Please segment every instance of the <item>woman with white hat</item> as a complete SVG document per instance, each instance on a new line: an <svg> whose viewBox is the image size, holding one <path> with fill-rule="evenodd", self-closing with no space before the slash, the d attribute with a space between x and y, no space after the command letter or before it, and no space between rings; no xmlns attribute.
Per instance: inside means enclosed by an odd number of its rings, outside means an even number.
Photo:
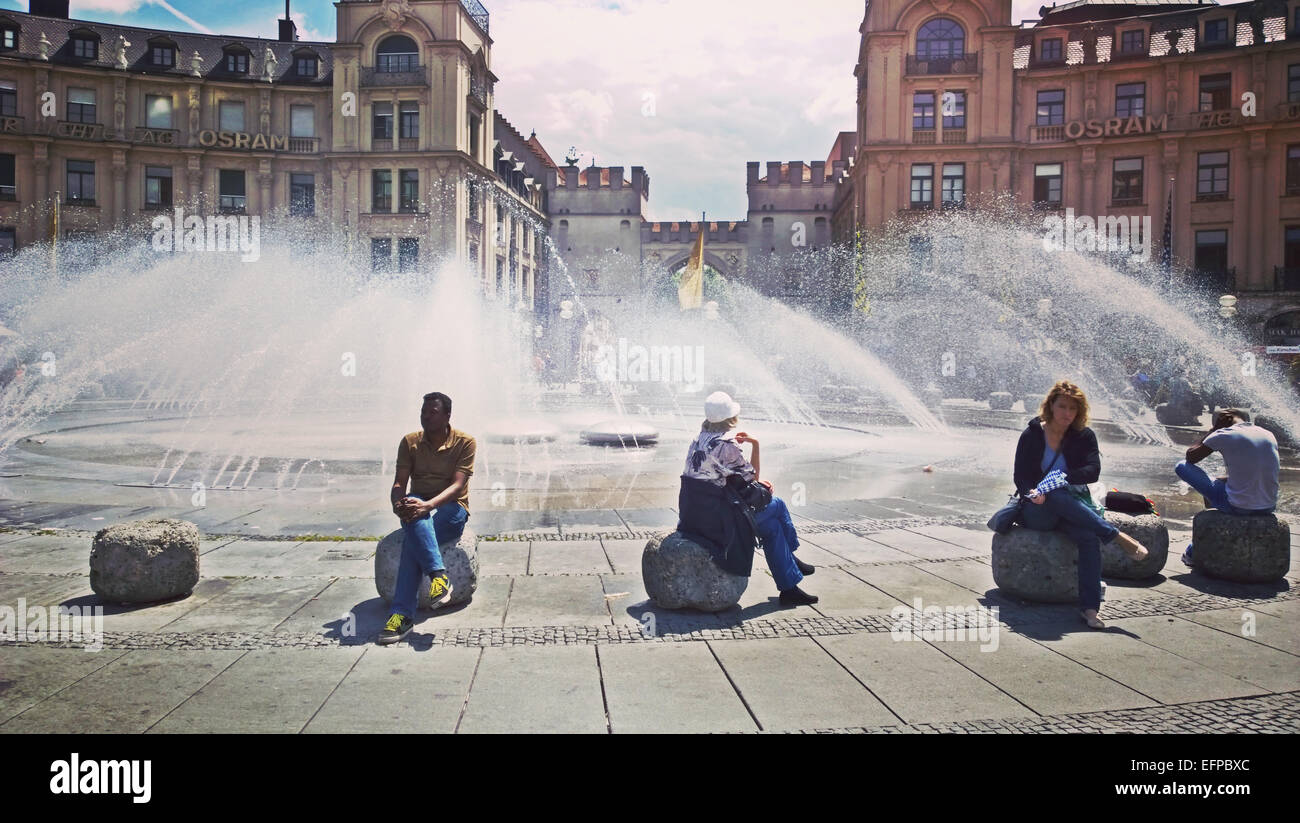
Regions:
<svg viewBox="0 0 1300 823"><path fill-rule="evenodd" d="M760 442L745 432L737 431L740 406L726 392L714 392L705 401L706 420L688 451L679 500L679 531L707 537L731 533L736 530L719 527L732 514L724 494L730 478L759 483L772 490L771 483L760 479ZM753 514L753 522L763 546L767 564L780 592L780 603L784 606L812 605L819 599L802 591L798 584L816 569L793 556L800 543L784 500L773 495L769 504ZM718 564L735 573L748 575L752 557L752 551L745 557L728 557ZM738 444L752 445L752 462L746 459ZM713 538L715 544L723 541Z"/></svg>

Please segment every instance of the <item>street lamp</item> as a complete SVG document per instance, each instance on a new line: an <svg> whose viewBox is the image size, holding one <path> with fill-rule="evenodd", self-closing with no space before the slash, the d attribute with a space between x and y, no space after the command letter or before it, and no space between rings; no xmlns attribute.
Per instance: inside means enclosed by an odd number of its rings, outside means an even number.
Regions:
<svg viewBox="0 0 1300 823"><path fill-rule="evenodd" d="M1220 307L1219 312L1220 317L1226 320L1231 320L1236 316L1238 311L1237 306L1238 299L1234 295L1226 294L1219 297L1218 302Z"/></svg>

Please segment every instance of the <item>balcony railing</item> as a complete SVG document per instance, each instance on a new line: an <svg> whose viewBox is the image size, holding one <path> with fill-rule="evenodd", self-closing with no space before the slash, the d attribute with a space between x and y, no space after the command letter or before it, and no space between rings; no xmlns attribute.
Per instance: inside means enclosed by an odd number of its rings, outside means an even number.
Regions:
<svg viewBox="0 0 1300 823"><path fill-rule="evenodd" d="M913 129L912 136L912 143L917 144L931 145L936 143L936 133L934 129Z"/></svg>
<svg viewBox="0 0 1300 823"><path fill-rule="evenodd" d="M943 57L922 57L915 55L906 55L906 75L931 75L974 74L978 72L978 53L966 53Z"/></svg>
<svg viewBox="0 0 1300 823"><path fill-rule="evenodd" d="M414 151L418 150L419 144L419 137L404 137L398 139L398 149L402 151Z"/></svg>
<svg viewBox="0 0 1300 823"><path fill-rule="evenodd" d="M297 154L313 154L318 152L319 142L319 138L315 137L289 137L287 140L287 152Z"/></svg>
<svg viewBox="0 0 1300 823"><path fill-rule="evenodd" d="M1277 291L1300 291L1300 266L1275 266L1275 287Z"/></svg>
<svg viewBox="0 0 1300 823"><path fill-rule="evenodd" d="M472 78L470 86L470 97L479 102L482 106L487 106L487 94L488 90L486 81L478 78Z"/></svg>
<svg viewBox="0 0 1300 823"><path fill-rule="evenodd" d="M942 130L942 144L963 144L967 142L966 129L962 128L946 128Z"/></svg>
<svg viewBox="0 0 1300 823"><path fill-rule="evenodd" d="M373 67L362 67L360 74L360 86L365 87L428 86L428 80L422 67L416 66L413 71L380 71Z"/></svg>
<svg viewBox="0 0 1300 823"><path fill-rule="evenodd" d="M485 34L489 34L489 13L485 7L477 0L460 0L461 5L471 19Z"/></svg>
<svg viewBox="0 0 1300 823"><path fill-rule="evenodd" d="M1063 125L1034 125L1030 127L1030 132L1031 142L1059 142L1065 140L1065 126Z"/></svg>
<svg viewBox="0 0 1300 823"><path fill-rule="evenodd" d="M372 147L372 151L391 151L393 147L393 140L390 138L373 138L371 143Z"/></svg>
<svg viewBox="0 0 1300 823"><path fill-rule="evenodd" d="M1196 202L1215 202L1227 200L1229 196L1227 192L1198 192L1196 196Z"/></svg>

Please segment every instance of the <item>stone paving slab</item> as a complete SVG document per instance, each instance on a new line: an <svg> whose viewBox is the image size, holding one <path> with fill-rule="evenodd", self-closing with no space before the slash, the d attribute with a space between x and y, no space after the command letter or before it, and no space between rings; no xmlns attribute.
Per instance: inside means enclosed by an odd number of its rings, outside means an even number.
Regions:
<svg viewBox="0 0 1300 823"><path fill-rule="evenodd" d="M1032 710L1043 715L1123 709L1157 705L1154 701L1110 678L1098 673L1042 644L1002 627L998 633L996 650L984 651L980 642L944 642L936 644L942 651Z"/></svg>
<svg viewBox="0 0 1300 823"><path fill-rule="evenodd" d="M645 546L647 541L638 539L601 538L601 542L616 574L640 574L642 569L642 558Z"/></svg>
<svg viewBox="0 0 1300 823"><path fill-rule="evenodd" d="M239 581L221 578L209 578L199 580L190 596L161 603L136 606L113 605L105 606L104 617L105 630L109 632L125 632L158 631L216 597L224 594L236 586ZM94 602L99 602L97 597Z"/></svg>
<svg viewBox="0 0 1300 823"><path fill-rule="evenodd" d="M304 727L354 665L363 652L362 648L329 648L311 650L271 649L248 652L149 729L149 733L297 733Z"/></svg>
<svg viewBox="0 0 1300 823"><path fill-rule="evenodd" d="M67 602L80 596L92 594L89 584L88 576L76 575L65 576L61 575L18 573L0 574L0 605L7 605L16 610L19 598L25 599L27 607L59 605L66 602L70 605L80 605Z"/></svg>
<svg viewBox="0 0 1300 823"><path fill-rule="evenodd" d="M978 595L983 595L997 589L992 573L992 568L988 563L977 560L956 560L947 562L919 563L915 567L937 577L969 590Z"/></svg>
<svg viewBox="0 0 1300 823"><path fill-rule="evenodd" d="M1106 631L1057 633L1046 627L1031 626L1024 629L1023 633L1059 653L1097 672L1120 682L1146 696L1165 704L1255 695L1269 690L1248 684L1195 662L1163 650L1127 634L1112 621Z"/></svg>
<svg viewBox="0 0 1300 823"><path fill-rule="evenodd" d="M1144 642L1172 653L1247 684L1276 692L1300 690L1300 657L1256 643L1244 637L1227 635L1210 628L1174 617L1158 616L1116 620L1111 624L1136 635Z"/></svg>
<svg viewBox="0 0 1300 823"><path fill-rule="evenodd" d="M373 580L348 578L334 580L273 628L276 632L299 633L314 633L337 639L346 644L366 642L381 630L391 611L377 595ZM350 638L344 633L356 631Z"/></svg>
<svg viewBox="0 0 1300 823"><path fill-rule="evenodd" d="M530 647L484 648L459 728L463 733L604 733L608 730L595 647Z"/></svg>
<svg viewBox="0 0 1300 823"><path fill-rule="evenodd" d="M931 525L908 530L919 534L969 549L965 554L991 553L991 542L993 533L986 528L970 529L948 525Z"/></svg>
<svg viewBox="0 0 1300 823"><path fill-rule="evenodd" d="M607 607L611 613L614 625L625 625L642 626L643 616L649 612L655 612L657 621L659 613L667 610L660 610L651 603L645 590L643 578L638 574L600 575Z"/></svg>
<svg viewBox="0 0 1300 823"><path fill-rule="evenodd" d="M969 507L964 507L960 510L952 507L928 504L915 499L907 498L887 497L874 499L875 504L893 509L904 515L911 517L945 517L967 512Z"/></svg>
<svg viewBox="0 0 1300 823"><path fill-rule="evenodd" d="M598 574L612 572L612 567L599 540L576 540L558 542L538 541L533 544L529 564L529 574L534 575L569 574Z"/></svg>
<svg viewBox="0 0 1300 823"><path fill-rule="evenodd" d="M477 546L481 577L501 575L505 576L524 575L528 573L530 541L496 541L480 540Z"/></svg>
<svg viewBox="0 0 1300 823"><path fill-rule="evenodd" d="M757 726L706 644L650 644L633 646L611 646L598 649L612 732L617 733L706 733L754 731Z"/></svg>
<svg viewBox="0 0 1300 823"><path fill-rule="evenodd" d="M597 531L626 530L626 524L616 511L612 509L586 509L568 511L559 526L561 534L584 534Z"/></svg>
<svg viewBox="0 0 1300 823"><path fill-rule="evenodd" d="M1240 636L1246 624L1242 617L1248 610L1253 617L1255 634L1247 639L1300 657L1300 634L1292 621L1252 609L1232 608L1180 614L1180 618L1209 626L1230 635Z"/></svg>
<svg viewBox="0 0 1300 823"><path fill-rule="evenodd" d="M1259 602L1251 605L1250 609L1291 621L1293 626L1300 622L1300 600L1287 600L1275 602Z"/></svg>
<svg viewBox="0 0 1300 823"><path fill-rule="evenodd" d="M506 577L481 577L478 581L477 589L469 602L461 606L418 612L415 619L418 630L438 633L449 629L465 627L499 627L504 625L507 606L512 594L514 579ZM385 621L392 610L388 607L383 607ZM370 580L372 594L375 585Z"/></svg>
<svg viewBox="0 0 1300 823"><path fill-rule="evenodd" d="M898 600L839 568L821 567L810 577L806 577L800 588L819 597L819 602L812 607L819 613L828 616L874 614L887 614L895 607L900 605Z"/></svg>
<svg viewBox="0 0 1300 823"><path fill-rule="evenodd" d="M6 721L59 691L72 685L95 671L108 665L127 652L122 650L81 651L38 646L5 648L1 653L4 662L0 666L0 725Z"/></svg>
<svg viewBox="0 0 1300 823"><path fill-rule="evenodd" d="M809 544L820 547L844 559L841 563L851 564L901 562L914 561L915 557L861 536L846 532L830 532L805 536L800 534L801 544Z"/></svg>
<svg viewBox="0 0 1300 823"><path fill-rule="evenodd" d="M56 694L0 725L0 733L84 734L137 733L145 731L240 657L242 653L235 651L163 651L144 650L128 652Z"/></svg>
<svg viewBox="0 0 1300 823"><path fill-rule="evenodd" d="M950 582L928 572L924 568L927 563L918 566L904 565L889 565L875 566L857 565L846 567L846 571L910 606L919 597L924 604L944 607L971 606L982 605L987 599L982 593L978 594L967 588Z"/></svg>
<svg viewBox="0 0 1300 823"><path fill-rule="evenodd" d="M200 571L203 576L214 577L238 577L283 576L274 574L278 568L283 571L284 564L277 564L278 559L303 544L290 541L275 541L240 539L215 548L200 555Z"/></svg>
<svg viewBox="0 0 1300 823"><path fill-rule="evenodd" d="M327 582L315 579L276 578L272 579L247 579L240 581L229 590L209 600L166 626L166 631L175 633L272 630L327 586Z"/></svg>
<svg viewBox="0 0 1300 823"><path fill-rule="evenodd" d="M368 647L354 666L303 729L305 733L384 734L449 734L454 732L469 692L470 683L482 653L480 649L442 648L435 651L417 650L405 643L387 647Z"/></svg>
<svg viewBox="0 0 1300 823"><path fill-rule="evenodd" d="M973 552L968 548L960 546L913 531L899 529L870 534L870 540L905 553L913 558L940 560L959 557L970 557Z"/></svg>
<svg viewBox="0 0 1300 823"><path fill-rule="evenodd" d="M845 559L838 555L812 543L806 541L801 538L799 547L795 551L797 558L818 568L825 566L839 566L845 564Z"/></svg>
<svg viewBox="0 0 1300 823"><path fill-rule="evenodd" d="M643 508L637 509L619 508L615 510L627 526L634 530L648 530L670 532L675 530L679 519L677 511L671 508Z"/></svg>
<svg viewBox="0 0 1300 823"><path fill-rule="evenodd" d="M886 724L899 721L892 712L810 638L776 638L746 641L708 641L744 701L766 731L772 731L854 725Z"/></svg>
<svg viewBox="0 0 1300 823"><path fill-rule="evenodd" d="M905 516L896 509L881 505L877 502L864 500L835 500L833 501L820 501L816 504L809 504L809 506L792 508L791 512L802 514L810 506L817 505L815 518L821 521L832 523L864 519L887 520Z"/></svg>
<svg viewBox="0 0 1300 823"><path fill-rule="evenodd" d="M565 576L515 577L505 618L505 626L546 626L611 624L599 576Z"/></svg>
<svg viewBox="0 0 1300 823"><path fill-rule="evenodd" d="M900 641L890 634L855 634L820 638L816 641L906 723L947 721L1030 716L1034 713L1020 703L929 643L922 641Z"/></svg>

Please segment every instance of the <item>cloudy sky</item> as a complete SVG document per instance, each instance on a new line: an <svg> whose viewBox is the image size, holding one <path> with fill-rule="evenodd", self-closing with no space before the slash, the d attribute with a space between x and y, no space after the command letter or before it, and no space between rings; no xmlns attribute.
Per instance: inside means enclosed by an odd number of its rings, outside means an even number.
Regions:
<svg viewBox="0 0 1300 823"><path fill-rule="evenodd" d="M802 0L794 4L772 0L481 0L490 12L498 108L526 136L534 129L557 162L574 146L585 164L645 166L651 177L651 219L697 219L702 210L713 220L745 217L745 163L749 161L825 160L837 132L855 127L855 65L864 6L863 0ZM72 17L158 28L274 37L284 4L277 0L72 0ZM301 39L334 40L336 12L330 0L291 0ZM1014 0L1014 21L1035 18L1043 0ZM0 7L27 10L27 0L0 0Z"/></svg>

